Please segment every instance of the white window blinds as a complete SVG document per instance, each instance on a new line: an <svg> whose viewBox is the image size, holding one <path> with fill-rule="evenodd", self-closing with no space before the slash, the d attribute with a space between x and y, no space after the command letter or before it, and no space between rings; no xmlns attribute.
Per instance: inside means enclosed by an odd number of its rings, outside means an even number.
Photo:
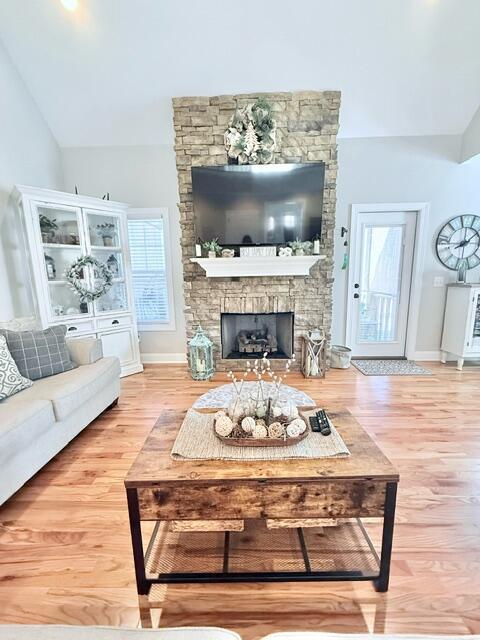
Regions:
<svg viewBox="0 0 480 640"><path fill-rule="evenodd" d="M168 323L170 319L169 299L166 268L165 245L166 244L164 219L160 216L155 218L132 218L128 220L128 227L135 306L139 324L149 324Z"/></svg>

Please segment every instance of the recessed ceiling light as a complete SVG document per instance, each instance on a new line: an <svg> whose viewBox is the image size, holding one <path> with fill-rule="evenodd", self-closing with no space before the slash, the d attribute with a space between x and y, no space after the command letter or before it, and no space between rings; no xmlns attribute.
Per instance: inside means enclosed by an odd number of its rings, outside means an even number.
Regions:
<svg viewBox="0 0 480 640"><path fill-rule="evenodd" d="M61 0L61 2L65 9L69 11L74 11L77 9L78 5L78 0Z"/></svg>

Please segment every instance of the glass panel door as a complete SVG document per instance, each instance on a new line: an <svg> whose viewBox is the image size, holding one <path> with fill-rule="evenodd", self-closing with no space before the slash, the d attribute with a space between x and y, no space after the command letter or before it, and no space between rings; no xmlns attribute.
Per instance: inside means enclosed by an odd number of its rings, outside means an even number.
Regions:
<svg viewBox="0 0 480 640"><path fill-rule="evenodd" d="M412 211L387 211L383 212L358 212L352 238L350 289L348 299L349 346L354 357L401 357L405 356L416 225L416 213Z"/></svg>
<svg viewBox="0 0 480 640"><path fill-rule="evenodd" d="M398 318L403 255L404 226L376 226L364 225L363 230L361 265L359 312L357 333L359 342L391 342L397 338Z"/></svg>

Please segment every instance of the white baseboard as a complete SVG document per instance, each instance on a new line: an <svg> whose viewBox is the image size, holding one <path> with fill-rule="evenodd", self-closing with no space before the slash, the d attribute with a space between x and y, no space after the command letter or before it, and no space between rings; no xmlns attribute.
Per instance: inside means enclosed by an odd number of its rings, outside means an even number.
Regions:
<svg viewBox="0 0 480 640"><path fill-rule="evenodd" d="M414 354L413 360L418 361L440 361L441 357L441 350L435 350L433 351L416 351Z"/></svg>
<svg viewBox="0 0 480 640"><path fill-rule="evenodd" d="M183 364L187 362L186 353L141 353L141 359L142 363L146 364L161 363L167 363L171 364L174 363L178 364L179 363Z"/></svg>

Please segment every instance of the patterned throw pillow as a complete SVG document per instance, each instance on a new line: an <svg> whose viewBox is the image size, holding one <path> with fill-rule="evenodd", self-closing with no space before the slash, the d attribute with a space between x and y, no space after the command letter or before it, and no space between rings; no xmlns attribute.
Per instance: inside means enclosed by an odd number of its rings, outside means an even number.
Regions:
<svg viewBox="0 0 480 640"><path fill-rule="evenodd" d="M0 335L0 401L20 391L32 386L32 381L25 378L21 375L8 349L5 337Z"/></svg>
<svg viewBox="0 0 480 640"><path fill-rule="evenodd" d="M17 332L6 330L0 330L0 334L5 336L8 348L18 368L20 374L31 380L36 380L70 370L78 366L72 362L65 340L66 330L66 325L60 325L43 330Z"/></svg>

